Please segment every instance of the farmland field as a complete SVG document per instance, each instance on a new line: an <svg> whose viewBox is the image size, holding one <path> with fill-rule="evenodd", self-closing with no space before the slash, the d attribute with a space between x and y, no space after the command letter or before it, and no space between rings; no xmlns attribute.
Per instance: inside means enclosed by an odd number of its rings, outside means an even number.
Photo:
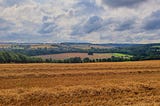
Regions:
<svg viewBox="0 0 160 106"><path fill-rule="evenodd" d="M83 59L87 57L91 59L97 59L106 58L110 58L112 55L112 53L95 53L92 55L88 55L88 53L60 53L62 54L58 54L44 55L37 56L35 57L39 57L43 59L47 59L51 58L57 60L61 60L69 58L79 57Z"/></svg>
<svg viewBox="0 0 160 106"><path fill-rule="evenodd" d="M48 49L52 48L56 48L56 45L55 47L48 44L49 45L45 44L38 44L40 45L36 44L38 45L31 45L30 49L40 49L38 48L42 49L47 48Z"/></svg>
<svg viewBox="0 0 160 106"><path fill-rule="evenodd" d="M71 47L76 48L83 49L84 50L88 50L92 48L106 49L113 48L112 46L106 46L92 45L71 45Z"/></svg>
<svg viewBox="0 0 160 106"><path fill-rule="evenodd" d="M59 105L68 106L122 106L126 105L135 106L160 106L160 61L159 60L155 61L143 61L135 62L99 63L75 64L0 64L0 106L61 106Z"/></svg>
<svg viewBox="0 0 160 106"><path fill-rule="evenodd" d="M125 54L118 53L113 53L113 56L118 57L123 57L130 58L134 56Z"/></svg>

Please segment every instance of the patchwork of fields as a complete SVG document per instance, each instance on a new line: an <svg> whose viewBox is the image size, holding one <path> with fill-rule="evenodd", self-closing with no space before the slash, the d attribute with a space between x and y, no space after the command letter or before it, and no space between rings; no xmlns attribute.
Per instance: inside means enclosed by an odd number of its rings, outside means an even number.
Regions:
<svg viewBox="0 0 160 106"><path fill-rule="evenodd" d="M116 53L95 53L92 55L88 55L88 53L59 53L61 54L56 54L46 55L34 56L37 57L44 59L48 59L52 58L50 59L61 60L70 58L79 57L82 59L86 58L95 59L96 59L111 58L112 56L119 57L129 58L133 56L124 54Z"/></svg>
<svg viewBox="0 0 160 106"><path fill-rule="evenodd" d="M35 57L39 57L43 59L47 59L51 58L52 59L61 60L69 58L80 57L82 59L86 58L87 57L91 59L107 58L109 58L113 55L112 54L106 53L102 54L98 53L94 53L93 55L88 55L88 53L61 53L59 54L44 55L38 56Z"/></svg>
<svg viewBox="0 0 160 106"><path fill-rule="evenodd" d="M75 106L79 105L88 106L98 105L105 106L119 106L123 105L144 106L160 106L160 60L156 61L143 61L135 62L99 63L75 64L0 64L0 105L5 106L9 105L10 106L57 106L61 105L66 106Z"/></svg>

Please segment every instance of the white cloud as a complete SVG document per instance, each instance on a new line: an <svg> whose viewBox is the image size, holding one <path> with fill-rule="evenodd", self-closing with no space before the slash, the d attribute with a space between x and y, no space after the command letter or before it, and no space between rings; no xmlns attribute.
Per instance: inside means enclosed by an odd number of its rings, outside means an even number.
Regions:
<svg viewBox="0 0 160 106"><path fill-rule="evenodd" d="M0 32L0 41L17 41L22 42L20 41L27 42L58 42L73 41L101 43L108 43L113 42L118 43L118 42L122 43L126 42L135 43L159 42L160 40L159 35L160 33L158 29L153 31L149 30L145 30L144 26L144 22L146 23L155 22L152 28L158 26L159 21L158 18L160 17L154 18L152 14L159 10L160 1L156 0L148 1L150 0L120 0L116 3L115 0L67 0L69 1L61 0L4 0L0 0L0 12L1 10L0 19L3 21L0 21L0 29L2 29Z"/></svg>

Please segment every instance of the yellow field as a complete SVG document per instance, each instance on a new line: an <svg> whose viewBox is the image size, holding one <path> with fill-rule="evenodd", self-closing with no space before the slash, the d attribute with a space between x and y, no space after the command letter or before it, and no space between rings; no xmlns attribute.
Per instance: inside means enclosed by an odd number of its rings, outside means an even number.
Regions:
<svg viewBox="0 0 160 106"><path fill-rule="evenodd" d="M102 63L76 64L0 64L0 105L5 106L67 106L122 106L126 105L135 106L160 106L160 61L144 61L140 62L134 62Z"/></svg>
<svg viewBox="0 0 160 106"><path fill-rule="evenodd" d="M39 49L39 48L41 49L48 48L46 49L55 48L57 47L52 46L48 44L49 45L45 44L40 44L38 45L31 45L30 49Z"/></svg>

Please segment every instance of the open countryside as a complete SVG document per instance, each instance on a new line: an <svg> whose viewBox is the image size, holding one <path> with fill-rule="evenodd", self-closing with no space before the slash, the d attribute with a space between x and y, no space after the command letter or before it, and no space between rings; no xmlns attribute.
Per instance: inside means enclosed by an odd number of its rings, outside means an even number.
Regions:
<svg viewBox="0 0 160 106"><path fill-rule="evenodd" d="M123 105L142 106L160 106L160 62L158 59L157 61L149 61L127 62L121 62L113 63L115 62L101 63L94 63L72 64L50 64L46 63L26 64L0 64L0 105L5 106L56 106L60 105L67 106L75 106L79 105L90 106L96 105L107 106L119 106Z"/></svg>
<svg viewBox="0 0 160 106"><path fill-rule="evenodd" d="M59 53L61 54L57 54L45 55L35 56L43 59L51 59L49 58L57 60L61 60L69 58L80 57L82 59L86 58L95 59L97 59L110 58L114 55L110 53L93 53L93 55L88 55L88 53Z"/></svg>
<svg viewBox="0 0 160 106"><path fill-rule="evenodd" d="M0 106L160 106L160 0L0 0L0 83Z"/></svg>
<svg viewBox="0 0 160 106"><path fill-rule="evenodd" d="M133 56L131 55L124 54L118 53L93 53L93 55L88 55L88 53L59 53L61 54L56 54L46 55L34 56L37 57L44 59L51 59L49 58L57 60L61 60L69 58L80 57L82 59L86 58L93 59L98 59L111 58L112 56L126 58L130 58Z"/></svg>

